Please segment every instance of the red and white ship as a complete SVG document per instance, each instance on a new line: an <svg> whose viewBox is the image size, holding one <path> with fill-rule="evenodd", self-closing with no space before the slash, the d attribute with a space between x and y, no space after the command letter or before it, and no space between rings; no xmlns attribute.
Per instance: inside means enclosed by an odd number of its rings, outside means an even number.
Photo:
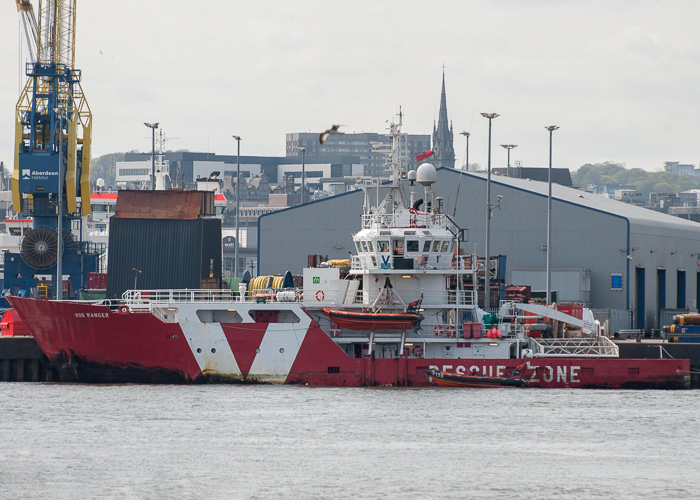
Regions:
<svg viewBox="0 0 700 500"><path fill-rule="evenodd" d="M481 336L485 312L477 307L475 286L478 282L476 256L462 254L456 236L460 233L443 210L442 201L433 191L436 169L426 162L414 171L407 171L405 139L400 122L391 126L391 183L366 187L361 230L353 236L357 252L352 258L349 274L342 279L339 267L303 269L303 289L187 290L128 290L120 301L84 302L8 297L43 350L66 379L94 382L166 382L213 381L302 384L330 386L431 386L428 369L457 375L478 374L487 377L506 377L525 361L536 368L528 380L527 387L636 388L689 388L689 359L619 359L617 346L599 332L597 325L542 306L502 303L497 335ZM577 338L535 338L528 321L544 316L580 327ZM374 190L387 190L381 204L371 205L378 197Z"/></svg>

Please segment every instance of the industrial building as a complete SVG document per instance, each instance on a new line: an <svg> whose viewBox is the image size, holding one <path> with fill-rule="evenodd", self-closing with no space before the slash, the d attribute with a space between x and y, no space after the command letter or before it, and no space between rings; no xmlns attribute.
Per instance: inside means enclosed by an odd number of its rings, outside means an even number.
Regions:
<svg viewBox="0 0 700 500"><path fill-rule="evenodd" d="M172 186L194 188L197 178L208 178L215 170L222 174L235 173L239 167L242 176L251 179L264 174L273 183L281 183L285 174L293 174L296 184L301 185L302 166L304 166L307 183L321 186L321 178L340 177L354 175L366 175L360 160L357 156L343 155L307 154L304 159L297 153L287 157L221 155L197 152L157 152L156 170L162 165L167 165ZM151 172L151 153L137 153L131 152L125 154L125 161L117 163L116 182L133 185L149 185Z"/></svg>
<svg viewBox="0 0 700 500"><path fill-rule="evenodd" d="M383 148L389 148L390 138L389 134L369 133L340 133L329 135L324 143L320 145L318 132L286 133L286 152L287 158L298 156L301 149L305 149L307 157L316 156L327 158L341 158L351 155L359 159L359 163L365 166L365 174L374 177L386 177L386 155L379 151ZM406 139L406 146L410 153L409 166L415 169L418 165L414 158L415 155L431 148L429 135L407 134Z"/></svg>
<svg viewBox="0 0 700 500"><path fill-rule="evenodd" d="M650 330L666 323L666 315L679 311L696 310L700 284L700 226L696 223L559 185L552 184L551 288L560 302L582 303L594 309L603 323L607 320L611 332L632 328ZM259 223L258 260L260 274L282 273L287 270L299 274L312 254L345 259L354 251L351 235L360 229L363 195L356 191L261 216ZM507 255L507 283L532 286L532 290L545 290L548 183L494 175L491 180L493 213L490 228L490 255ZM439 168L435 192L444 198L444 209L467 234L461 250L483 256L486 230L486 174Z"/></svg>

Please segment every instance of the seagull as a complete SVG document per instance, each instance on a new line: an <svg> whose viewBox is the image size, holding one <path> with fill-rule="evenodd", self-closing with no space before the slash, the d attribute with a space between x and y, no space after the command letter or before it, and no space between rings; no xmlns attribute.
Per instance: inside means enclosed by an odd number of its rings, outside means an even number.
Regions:
<svg viewBox="0 0 700 500"><path fill-rule="evenodd" d="M333 126L329 129L325 131L320 134L319 139L320 144L324 144L324 143L329 135L338 133L338 130L341 125L331 125Z"/></svg>

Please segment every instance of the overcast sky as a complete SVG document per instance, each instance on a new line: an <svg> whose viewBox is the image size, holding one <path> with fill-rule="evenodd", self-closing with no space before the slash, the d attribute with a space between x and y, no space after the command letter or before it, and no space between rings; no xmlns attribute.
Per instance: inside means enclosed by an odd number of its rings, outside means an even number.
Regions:
<svg viewBox="0 0 700 500"><path fill-rule="evenodd" d="M346 132L382 132L401 106L404 111L404 132L430 135L438 113L442 73L445 66L448 117L453 122L458 166L464 161L466 143L459 131L470 130L470 162L487 165L488 122L480 112L496 112L502 115L493 121L493 166L506 164L505 142L519 145L510 157L526 166L548 165L548 124L562 127L554 133L554 166L575 169L586 163L612 161L652 171L660 170L665 160L698 164L700 125L700 2L692 0L636 0L346 1L275 1L94 0L77 2L76 67L82 70L82 85L93 114L93 156L130 150L151 151L150 131L142 123L156 120L171 139L167 148L235 155L234 134L242 136L241 155L285 155L285 133L322 130L338 122ZM13 158L14 108L25 79L20 41L24 36L14 1L0 1L0 157L9 167Z"/></svg>

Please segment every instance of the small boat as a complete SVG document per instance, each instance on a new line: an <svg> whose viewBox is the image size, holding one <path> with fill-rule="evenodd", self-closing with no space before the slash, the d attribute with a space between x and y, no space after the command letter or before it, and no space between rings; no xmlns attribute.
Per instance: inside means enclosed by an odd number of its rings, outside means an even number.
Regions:
<svg viewBox="0 0 700 500"><path fill-rule="evenodd" d="M352 311L333 309L325 307L321 311L333 321L337 326L351 330L366 330L370 331L379 330L402 330L413 329L415 324L423 319L423 316L413 313L385 313L361 311Z"/></svg>
<svg viewBox="0 0 700 500"><path fill-rule="evenodd" d="M429 381L440 387L469 387L473 388L496 387L508 386L509 387L527 387L529 384L529 380L520 376L500 377L488 376L484 376L473 373L465 374L460 374L437 370L432 368L425 371Z"/></svg>

